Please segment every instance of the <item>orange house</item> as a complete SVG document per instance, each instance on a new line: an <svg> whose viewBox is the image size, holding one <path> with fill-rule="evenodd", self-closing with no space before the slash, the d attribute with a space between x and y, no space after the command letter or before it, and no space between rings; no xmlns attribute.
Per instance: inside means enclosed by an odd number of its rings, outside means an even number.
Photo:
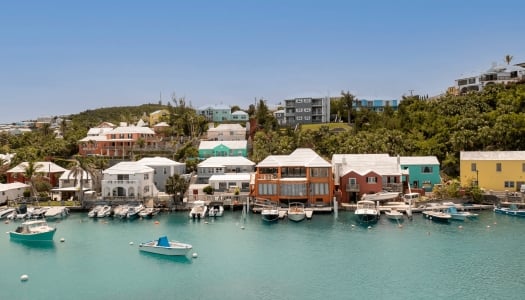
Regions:
<svg viewBox="0 0 525 300"><path fill-rule="evenodd" d="M265 200L269 200L273 202L287 204L291 202L301 202L307 205L312 205L319 204L330 205L333 197L333 180L331 164L325 160L312 150L305 148L298 148L289 155L272 155L267 157L256 166L256 173L254 183L252 190L252 196L258 199Z"/></svg>
<svg viewBox="0 0 525 300"><path fill-rule="evenodd" d="M92 155L112 157L129 157L133 149L148 148L155 148L160 144L160 139L151 128L138 126L121 126L114 128L99 128L100 134L87 134L89 135L79 141L79 156ZM90 133L93 131L91 128Z"/></svg>

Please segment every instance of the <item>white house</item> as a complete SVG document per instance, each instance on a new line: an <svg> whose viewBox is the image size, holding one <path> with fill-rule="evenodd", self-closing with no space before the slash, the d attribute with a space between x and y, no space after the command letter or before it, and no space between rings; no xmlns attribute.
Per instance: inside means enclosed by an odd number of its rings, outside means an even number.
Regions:
<svg viewBox="0 0 525 300"><path fill-rule="evenodd" d="M167 158L163 157L146 157L136 162L154 169L154 184L159 192L166 192L166 183L169 177L176 175L183 175L186 170L186 165L183 163L177 162Z"/></svg>
<svg viewBox="0 0 525 300"><path fill-rule="evenodd" d="M142 201L150 197L154 197L158 195L158 191L154 183L154 169L137 162L121 162L103 171L102 190L103 199L110 200Z"/></svg>
<svg viewBox="0 0 525 300"><path fill-rule="evenodd" d="M247 129L239 124L221 124L216 127L209 128L207 132L207 136L208 140L223 141L246 140Z"/></svg>
<svg viewBox="0 0 525 300"><path fill-rule="evenodd" d="M4 205L8 203L8 201L23 197L23 194L25 190L29 188L29 186L30 185L19 182L13 182L15 183L0 184L0 205Z"/></svg>
<svg viewBox="0 0 525 300"><path fill-rule="evenodd" d="M238 188L240 192L249 192L250 182L252 174L248 173L229 173L225 174L214 175L209 178L209 184L215 191L220 192L234 192L234 190Z"/></svg>
<svg viewBox="0 0 525 300"><path fill-rule="evenodd" d="M59 181L59 187L51 190L54 193L60 194L56 199L65 200L71 199L73 197L78 196L77 194L80 190L81 177L82 179L82 187L85 193L94 190L93 180L91 176L88 172L84 171L82 175L78 174L76 178L72 175L70 170L67 170L60 176ZM92 192L87 194L94 194ZM52 197L55 198L55 196Z"/></svg>
<svg viewBox="0 0 525 300"><path fill-rule="evenodd" d="M197 183L205 184L209 182L210 177L214 175L222 175L230 173L250 173L254 172L255 168L255 163L244 157L240 156L230 156L228 157L211 157L203 161L197 165Z"/></svg>

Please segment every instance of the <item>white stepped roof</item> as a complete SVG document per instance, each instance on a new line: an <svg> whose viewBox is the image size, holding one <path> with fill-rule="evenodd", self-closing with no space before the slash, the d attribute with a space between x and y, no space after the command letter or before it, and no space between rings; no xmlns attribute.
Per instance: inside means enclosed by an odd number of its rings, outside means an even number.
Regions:
<svg viewBox="0 0 525 300"><path fill-rule="evenodd" d="M169 159L165 157L147 157L139 160L138 163L148 166L171 166L184 165L184 163L177 162L173 160Z"/></svg>
<svg viewBox="0 0 525 300"><path fill-rule="evenodd" d="M293 152L289 155L271 155L266 158L257 165L257 167L284 167L288 166L317 167L331 167L331 164L325 160L314 151L308 148L298 148Z"/></svg>
<svg viewBox="0 0 525 300"><path fill-rule="evenodd" d="M103 171L103 174L132 174L149 173L154 172L154 169L152 168L136 162L121 162Z"/></svg>

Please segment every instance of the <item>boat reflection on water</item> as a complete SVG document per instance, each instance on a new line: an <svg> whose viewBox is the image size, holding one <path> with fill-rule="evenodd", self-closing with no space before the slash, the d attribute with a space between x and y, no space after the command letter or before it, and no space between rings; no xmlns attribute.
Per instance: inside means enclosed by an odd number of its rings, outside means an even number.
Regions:
<svg viewBox="0 0 525 300"><path fill-rule="evenodd" d="M56 246L54 242L52 241L29 241L13 239L12 238L11 243L19 245L23 248L25 249L29 249L38 251L42 250L46 250L54 252L56 250Z"/></svg>

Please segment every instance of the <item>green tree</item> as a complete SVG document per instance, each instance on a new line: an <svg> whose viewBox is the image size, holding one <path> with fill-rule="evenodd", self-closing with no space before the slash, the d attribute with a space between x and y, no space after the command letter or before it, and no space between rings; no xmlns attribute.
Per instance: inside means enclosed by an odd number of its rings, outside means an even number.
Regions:
<svg viewBox="0 0 525 300"><path fill-rule="evenodd" d="M174 201L180 203L189 186L189 182L183 177L177 174L174 175L169 177L166 184L166 191L167 193L172 195Z"/></svg>

